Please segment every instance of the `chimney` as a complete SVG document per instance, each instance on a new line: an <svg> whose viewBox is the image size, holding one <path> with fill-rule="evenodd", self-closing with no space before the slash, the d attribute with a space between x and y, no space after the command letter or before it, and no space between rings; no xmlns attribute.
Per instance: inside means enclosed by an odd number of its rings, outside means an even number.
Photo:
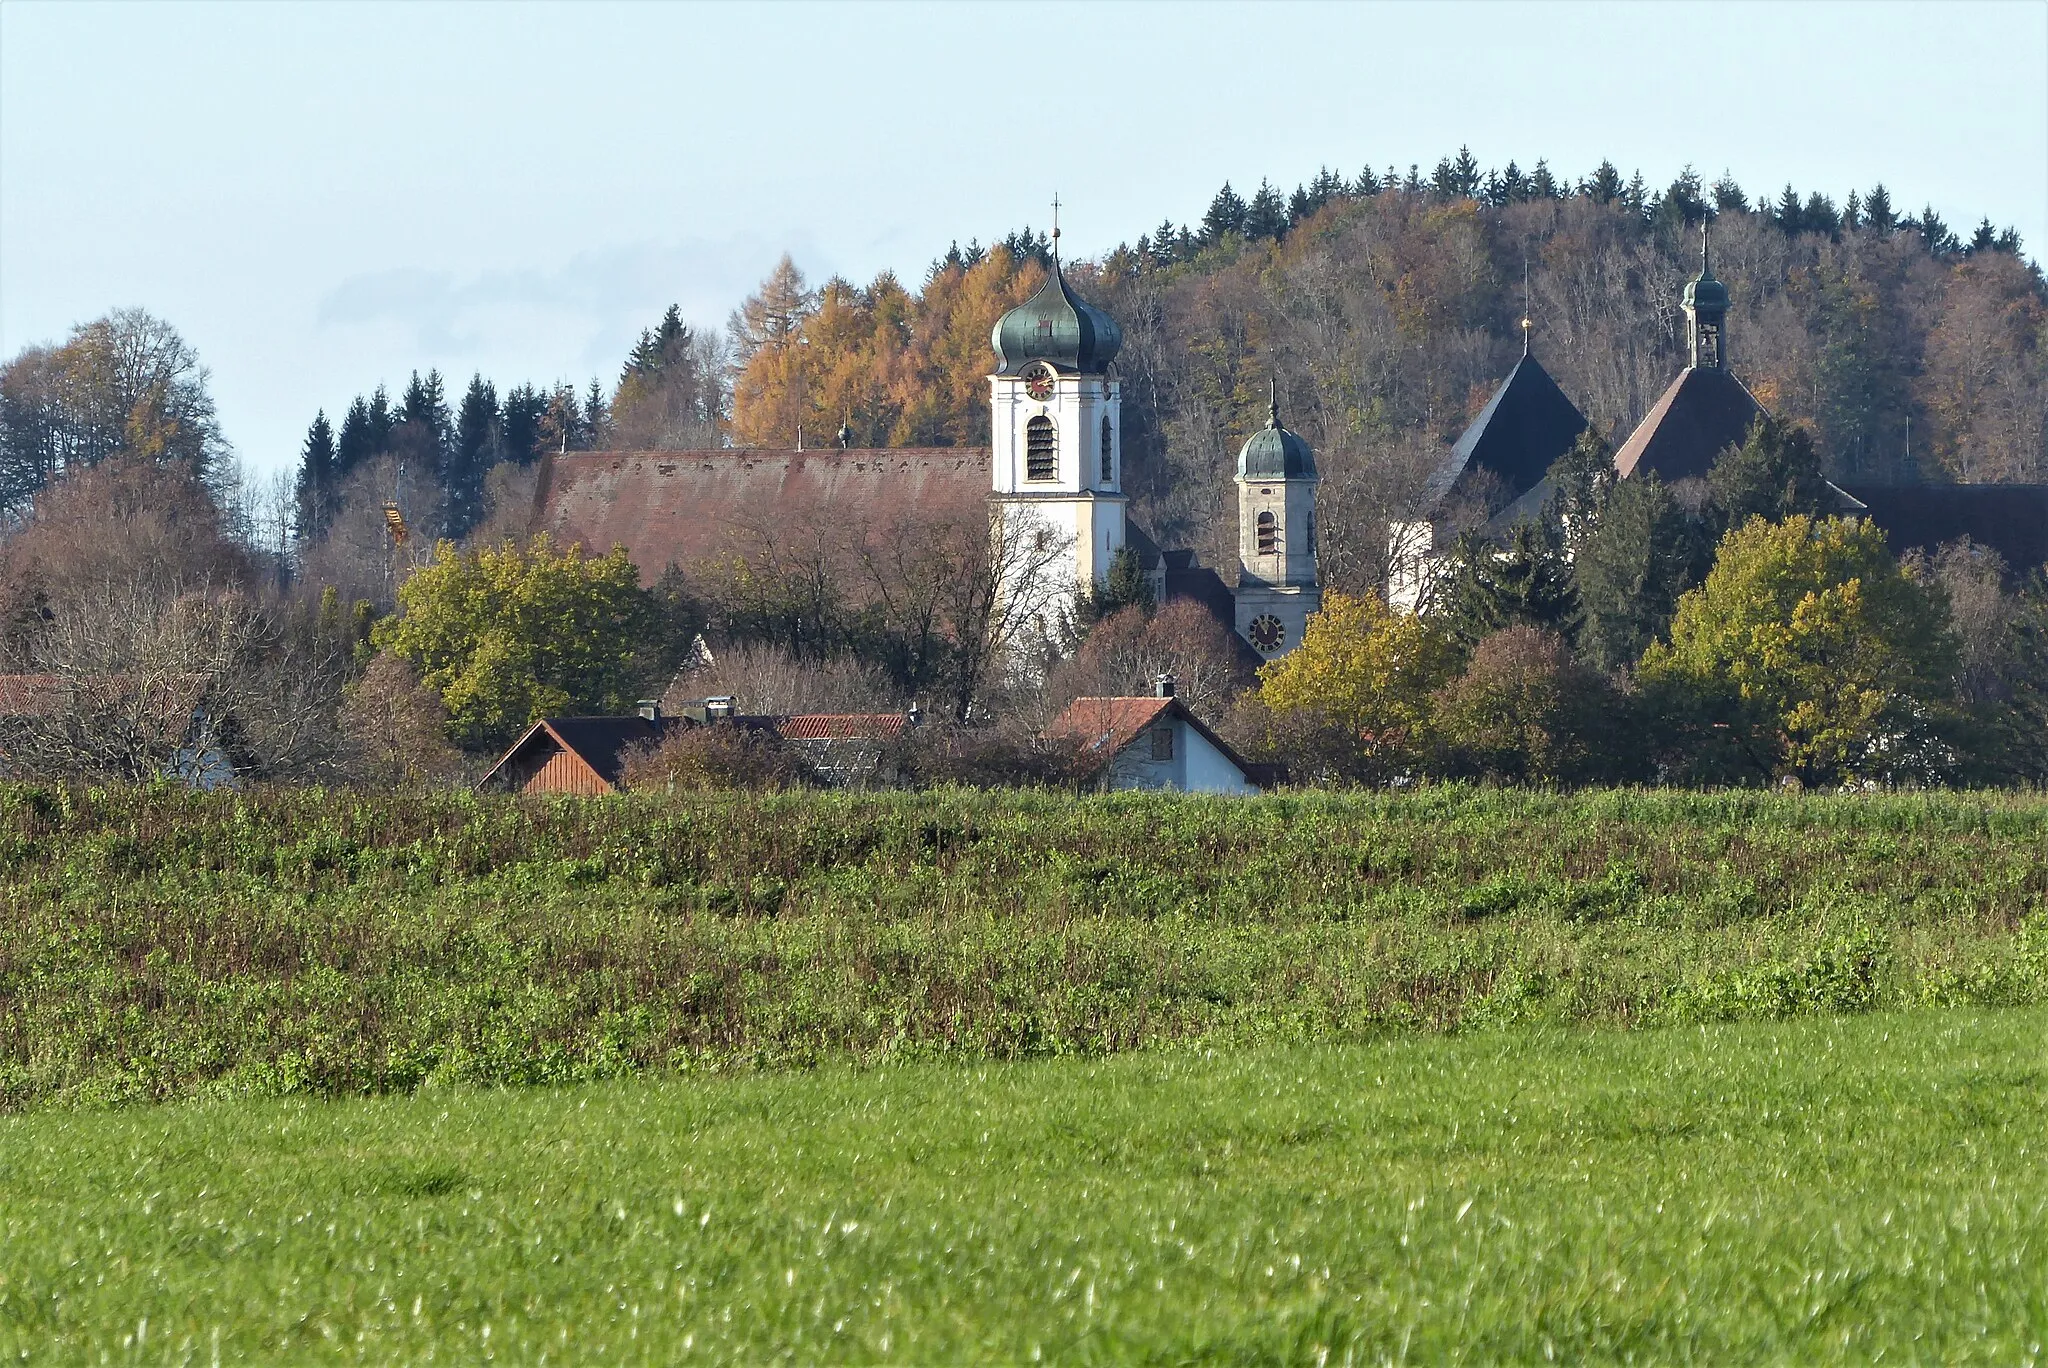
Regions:
<svg viewBox="0 0 2048 1368"><path fill-rule="evenodd" d="M734 714L734 698L730 696L706 698L705 702L707 720L729 720Z"/></svg>
<svg viewBox="0 0 2048 1368"><path fill-rule="evenodd" d="M652 723L659 723L661 719L661 711L658 699L641 699L636 704L636 711L640 717Z"/></svg>
<svg viewBox="0 0 2048 1368"><path fill-rule="evenodd" d="M1155 677L1155 685L1154 696L1158 698L1174 698L1176 694L1176 678L1171 674L1162 674Z"/></svg>
<svg viewBox="0 0 2048 1368"><path fill-rule="evenodd" d="M914 701L907 710L907 722L912 729L922 725L922 712L921 705Z"/></svg>

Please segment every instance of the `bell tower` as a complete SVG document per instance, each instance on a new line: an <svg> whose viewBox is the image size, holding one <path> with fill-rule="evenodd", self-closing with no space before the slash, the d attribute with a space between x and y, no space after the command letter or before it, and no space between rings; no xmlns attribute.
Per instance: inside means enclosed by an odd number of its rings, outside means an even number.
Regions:
<svg viewBox="0 0 2048 1368"><path fill-rule="evenodd" d="M1267 425L1245 442L1238 459L1236 478L1240 499L1239 585L1236 594L1236 630L1263 658L1274 659L1299 645L1309 616L1319 610L1321 601L1316 540L1315 505L1319 476L1310 444L1281 424L1275 384Z"/></svg>
<svg viewBox="0 0 2048 1368"><path fill-rule="evenodd" d="M1700 370L1727 370L1727 358L1724 326L1730 296L1725 285L1713 276L1710 265L1708 227L1703 219L1701 227L1701 274L1686 285L1682 299L1689 335L1689 367Z"/></svg>
<svg viewBox="0 0 2048 1368"><path fill-rule="evenodd" d="M1071 548L1059 565L1043 572L1065 595L1106 581L1112 557L1126 542L1126 497L1121 488L1120 384L1106 373L1121 344L1121 330L1106 313L1079 298L1064 279L1057 253L1059 232L1055 218L1052 271L1032 298L1001 316L991 336L999 367L991 377L992 515L1024 516L1038 522L1047 534L1070 540Z"/></svg>

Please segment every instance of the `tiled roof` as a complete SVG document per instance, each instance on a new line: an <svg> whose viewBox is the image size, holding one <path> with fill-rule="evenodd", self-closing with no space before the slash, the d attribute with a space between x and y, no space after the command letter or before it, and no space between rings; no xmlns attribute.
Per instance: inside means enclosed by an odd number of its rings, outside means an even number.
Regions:
<svg viewBox="0 0 2048 1368"><path fill-rule="evenodd" d="M902 734L908 723L906 715L899 713L881 714L819 714L790 716L779 720L777 728L785 740L801 740L894 739Z"/></svg>
<svg viewBox="0 0 2048 1368"><path fill-rule="evenodd" d="M1551 465L1568 451L1589 423L1533 355L1524 355L1429 478L1424 491L1424 512L1433 509L1450 493L1468 469L1487 470L1497 477L1510 497L1520 497L1544 479Z"/></svg>
<svg viewBox="0 0 2048 1368"><path fill-rule="evenodd" d="M655 581L670 564L688 566L748 551L760 533L800 532L813 525L855 530L868 523L880 528L905 517L958 516L981 520L991 482L988 448L906 448L803 451L735 448L693 451L566 453L545 458L536 494L538 526L563 543L576 542L597 553L624 545L646 582Z"/></svg>
<svg viewBox="0 0 2048 1368"><path fill-rule="evenodd" d="M1073 740L1084 749L1100 753L1106 757L1114 754L1137 737L1145 728L1176 707L1177 699L1156 697L1120 697L1116 698L1080 698L1073 701L1049 726L1046 733L1050 737Z"/></svg>
<svg viewBox="0 0 2048 1368"><path fill-rule="evenodd" d="M1716 458L1726 448L1743 444L1752 425L1765 411L1742 383L1724 369L1688 367L1674 380L1616 454L1614 467L1624 479L1640 471L1656 473L1666 484L1689 478L1706 476Z"/></svg>

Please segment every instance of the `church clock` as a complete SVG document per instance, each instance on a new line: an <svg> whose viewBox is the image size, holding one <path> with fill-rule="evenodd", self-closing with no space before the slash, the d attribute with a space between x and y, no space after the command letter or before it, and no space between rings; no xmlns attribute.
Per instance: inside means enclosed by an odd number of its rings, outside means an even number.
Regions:
<svg viewBox="0 0 2048 1368"><path fill-rule="evenodd" d="M1278 650L1285 640L1285 627L1281 620L1273 614L1262 614L1251 621L1247 628L1247 636L1251 644L1262 653L1270 654Z"/></svg>
<svg viewBox="0 0 2048 1368"><path fill-rule="evenodd" d="M1030 365L1023 373L1027 393L1035 400L1043 402L1053 396L1055 385L1055 375L1050 367L1041 362Z"/></svg>

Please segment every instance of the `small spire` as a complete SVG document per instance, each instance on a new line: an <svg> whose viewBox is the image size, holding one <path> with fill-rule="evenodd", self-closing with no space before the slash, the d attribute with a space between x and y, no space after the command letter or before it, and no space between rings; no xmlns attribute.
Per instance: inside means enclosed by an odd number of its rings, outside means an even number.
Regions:
<svg viewBox="0 0 2048 1368"><path fill-rule="evenodd" d="M1529 357L1531 348L1531 336L1533 324L1532 316L1529 257L1525 248L1524 264L1525 270L1525 305L1521 325L1524 336L1524 358Z"/></svg>
<svg viewBox="0 0 2048 1368"><path fill-rule="evenodd" d="M1277 399L1277 377L1270 378L1271 394L1269 405L1269 421L1267 425L1269 429L1281 429L1281 424Z"/></svg>
<svg viewBox="0 0 2048 1368"><path fill-rule="evenodd" d="M1709 252L1709 220L1703 215L1701 222L1701 278L1707 278L1711 276Z"/></svg>
<svg viewBox="0 0 2048 1368"><path fill-rule="evenodd" d="M1059 211L1061 204L1056 191L1052 201L1052 219L1051 246L1055 266L1057 270L1059 259L1059 240L1061 233L1059 225Z"/></svg>

